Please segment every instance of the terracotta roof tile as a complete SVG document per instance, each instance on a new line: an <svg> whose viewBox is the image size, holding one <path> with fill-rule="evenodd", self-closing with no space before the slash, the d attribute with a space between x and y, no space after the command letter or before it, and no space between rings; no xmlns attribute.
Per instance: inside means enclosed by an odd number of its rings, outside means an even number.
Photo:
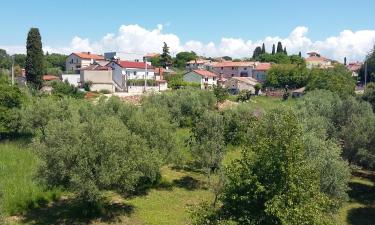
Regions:
<svg viewBox="0 0 375 225"><path fill-rule="evenodd" d="M217 75L209 71L205 70L193 70L194 72L201 76L206 77L217 77Z"/></svg>
<svg viewBox="0 0 375 225"><path fill-rule="evenodd" d="M134 68L145 69L146 67L146 63L142 62L123 61L117 61L116 63L122 67L123 68ZM154 67L150 65L147 65L147 69L154 69Z"/></svg>
<svg viewBox="0 0 375 225"><path fill-rule="evenodd" d="M83 59L88 59L101 60L105 60L104 57L105 56L89 53L91 52L82 52L78 53L79 52L75 53L71 53L74 54Z"/></svg>

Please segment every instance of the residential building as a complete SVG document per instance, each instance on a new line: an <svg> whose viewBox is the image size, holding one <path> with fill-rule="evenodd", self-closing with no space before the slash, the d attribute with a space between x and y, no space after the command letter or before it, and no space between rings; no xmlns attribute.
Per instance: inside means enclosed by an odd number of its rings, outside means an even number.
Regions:
<svg viewBox="0 0 375 225"><path fill-rule="evenodd" d="M252 75L253 69L255 68L256 64L255 62L237 62L227 61L225 62L213 63L212 66L212 70L213 72L221 77L225 78L238 77L251 77Z"/></svg>
<svg viewBox="0 0 375 225"><path fill-rule="evenodd" d="M201 70L207 70L210 63L212 63L212 61L211 60L199 59L195 59L197 60L192 60L188 62L187 62L186 66L186 70L189 71L200 69Z"/></svg>
<svg viewBox="0 0 375 225"><path fill-rule="evenodd" d="M66 60L66 71L78 74L81 69L93 64L96 62L101 62L105 61L104 56L90 53L91 52L82 52L78 53L73 53L68 56Z"/></svg>
<svg viewBox="0 0 375 225"><path fill-rule="evenodd" d="M57 76L53 75L43 75L42 80L45 81L50 81L59 80L61 79Z"/></svg>
<svg viewBox="0 0 375 225"><path fill-rule="evenodd" d="M360 71L363 65L362 63L358 62L352 62L354 63L350 63L347 65L348 71L349 69L352 73L353 78L354 77L358 77Z"/></svg>
<svg viewBox="0 0 375 225"><path fill-rule="evenodd" d="M329 59L321 56L319 53L315 52L311 52L307 53L310 56L305 59L305 60L307 68L329 68L333 67L332 62L333 61Z"/></svg>
<svg viewBox="0 0 375 225"><path fill-rule="evenodd" d="M252 78L253 78L260 82L264 82L266 79L266 72L271 68L272 64L270 63L256 63L256 65L254 69L253 68Z"/></svg>
<svg viewBox="0 0 375 225"><path fill-rule="evenodd" d="M80 74L63 74L61 75L62 81L66 82L64 81L66 81L71 85L76 86L74 87L78 87L80 83Z"/></svg>
<svg viewBox="0 0 375 225"><path fill-rule="evenodd" d="M153 67L143 62L125 61L117 60L109 63L108 64L109 67L113 68L113 79L115 83L125 91L129 90L128 89L127 86L128 81L131 80L148 79L152 79L156 80L155 72Z"/></svg>
<svg viewBox="0 0 375 225"><path fill-rule="evenodd" d="M112 68L107 66L102 66L97 64L95 65L91 65L81 69L80 74L80 83L82 84L86 82L90 82L91 86L90 87L91 91L96 91L107 90L112 93L115 92L116 86L113 81L113 72Z"/></svg>
<svg viewBox="0 0 375 225"><path fill-rule="evenodd" d="M214 73L206 70L202 70L198 69L186 73L183 77L183 80L187 82L197 83L200 84L202 90L203 89L207 89L211 88L215 85L217 85L217 80L218 76Z"/></svg>
<svg viewBox="0 0 375 225"><path fill-rule="evenodd" d="M158 57L161 55L158 53L150 53L146 54L144 57L143 55L143 60L149 62L151 62L151 58L152 59L156 57Z"/></svg>
<svg viewBox="0 0 375 225"><path fill-rule="evenodd" d="M231 93L235 94L243 90L250 90L254 95L255 91L255 85L259 84L259 82L255 79L251 77L233 77L228 79L225 86Z"/></svg>

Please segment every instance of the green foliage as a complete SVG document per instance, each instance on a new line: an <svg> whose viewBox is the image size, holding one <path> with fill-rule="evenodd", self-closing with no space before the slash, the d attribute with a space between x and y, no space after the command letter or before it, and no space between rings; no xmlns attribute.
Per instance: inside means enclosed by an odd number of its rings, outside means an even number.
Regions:
<svg viewBox="0 0 375 225"><path fill-rule="evenodd" d="M290 57L283 53L279 53L273 54L266 53L264 54L259 55L258 60L262 62L270 62L278 64L287 64L291 63L291 61Z"/></svg>
<svg viewBox="0 0 375 225"><path fill-rule="evenodd" d="M227 90L227 89L224 88L220 85L216 86L214 86L213 93L214 91L214 95L215 95L218 102L223 102L228 98L229 94Z"/></svg>
<svg viewBox="0 0 375 225"><path fill-rule="evenodd" d="M91 91L92 82L90 81L86 81L82 84L84 85L82 86L85 91Z"/></svg>
<svg viewBox="0 0 375 225"><path fill-rule="evenodd" d="M356 163L368 167L373 167L374 165L372 158L375 154L373 146L375 142L373 135L375 127L375 116L370 105L368 103L359 101L352 97L342 99L336 94L326 91L313 91L303 97L297 106L305 119L304 123L308 132L314 132L322 138L328 138L334 140L342 146L342 156L350 163Z"/></svg>
<svg viewBox="0 0 375 225"><path fill-rule="evenodd" d="M277 44L277 48L276 53L280 53L284 54L284 52L283 47L281 42L278 42Z"/></svg>
<svg viewBox="0 0 375 225"><path fill-rule="evenodd" d="M255 91L255 95L259 95L259 91L261 90L262 86L260 83L257 83L254 87Z"/></svg>
<svg viewBox="0 0 375 225"><path fill-rule="evenodd" d="M145 182L154 182L159 176L160 158L158 152L154 151L148 147L147 141L140 136L131 132L118 116L105 115L101 104L95 107L87 104L82 105L78 110L72 106L63 108L55 111L65 116L60 116L50 119L44 128L44 135L38 135L34 142L34 148L38 149L38 153L42 161L39 171L39 176L48 186L61 186L75 193L85 202L97 202L101 200L103 190L114 190L121 193L128 193L136 190L137 187Z"/></svg>
<svg viewBox="0 0 375 225"><path fill-rule="evenodd" d="M44 57L45 62L45 66L48 72L48 68L50 71L53 67L55 71L65 71L65 61L67 57L67 55L59 54L55 53L49 54L47 53ZM46 72L48 73L46 74L52 74L50 73Z"/></svg>
<svg viewBox="0 0 375 225"><path fill-rule="evenodd" d="M9 69L11 67L12 63L10 56L7 54L6 50L2 49L0 49L0 68L5 68Z"/></svg>
<svg viewBox="0 0 375 225"><path fill-rule="evenodd" d="M159 56L155 56L157 57L152 57L151 60L151 65L154 67L162 67L161 61L161 57Z"/></svg>
<svg viewBox="0 0 375 225"><path fill-rule="evenodd" d="M192 135L190 143L192 155L193 155L195 160L202 169L209 175L219 169L225 152L224 127L224 123L223 116L216 112L212 111L205 111L194 124L192 131Z"/></svg>
<svg viewBox="0 0 375 225"><path fill-rule="evenodd" d="M252 93L252 91L250 90L241 90L238 95L237 100L241 102L245 102L250 100Z"/></svg>
<svg viewBox="0 0 375 225"><path fill-rule="evenodd" d="M37 182L34 178L39 162L39 160L33 152L29 149L23 149L16 144L6 143L0 143L0 206L1 210L0 214L7 215L21 214L26 212L27 210L41 206L43 206L49 202L58 199L61 194L61 190L55 189L47 190Z"/></svg>
<svg viewBox="0 0 375 225"><path fill-rule="evenodd" d="M176 123L181 127L187 127L191 126L201 116L205 110L214 110L216 103L216 99L213 93L207 91L196 89L181 89L173 92L167 92L161 95L151 95L143 99L143 103L145 107L152 107L159 108L159 107L167 109L171 116L172 120Z"/></svg>
<svg viewBox="0 0 375 225"><path fill-rule="evenodd" d="M25 68L26 62L26 55L24 54L15 54L13 55L15 63L15 64L20 66L21 68Z"/></svg>
<svg viewBox="0 0 375 225"><path fill-rule="evenodd" d="M167 68L168 66L172 65L172 57L170 55L169 48L165 42L164 43L164 44L161 56L160 57L160 63L163 68Z"/></svg>
<svg viewBox="0 0 375 225"><path fill-rule="evenodd" d="M279 65L273 65L269 71L267 71L266 81L265 82L265 86L275 87L279 88L283 88L287 85L292 88L299 88L305 86L307 82L308 78L308 70L306 67L302 67L297 65L289 64L281 64Z"/></svg>
<svg viewBox="0 0 375 225"><path fill-rule="evenodd" d="M262 48L259 46L257 46L254 50L252 58L254 59L258 59L259 57L262 53Z"/></svg>
<svg viewBox="0 0 375 225"><path fill-rule="evenodd" d="M54 67L52 68L46 68L45 70L45 74L59 76L64 72L58 67Z"/></svg>
<svg viewBox="0 0 375 225"><path fill-rule="evenodd" d="M194 60L198 58L198 57L195 52L191 51L192 52L179 52L176 56L175 60L174 61L174 66L178 68L183 69L186 67L186 63L192 60Z"/></svg>
<svg viewBox="0 0 375 225"><path fill-rule="evenodd" d="M365 60L365 61L367 64L367 82L374 82L375 80L375 44L372 50L368 55ZM359 76L362 82L366 81L365 80L365 70L364 66L366 65L363 65L360 71Z"/></svg>
<svg viewBox="0 0 375 225"><path fill-rule="evenodd" d="M43 58L43 54L41 38L38 28L31 28L28 34L26 48L27 52L26 59L26 64L25 66L27 82L33 87L39 90L42 86L42 79L44 67L43 63L44 59Z"/></svg>
<svg viewBox="0 0 375 225"><path fill-rule="evenodd" d="M224 215L241 224L330 224L330 218L327 212L331 204L327 196L319 191L319 176L304 156L304 151L302 139L302 128L297 122L297 116L290 110L273 110L252 126L249 135L248 145L242 154L242 158L234 162L228 169L228 183L222 197Z"/></svg>
<svg viewBox="0 0 375 225"><path fill-rule="evenodd" d="M372 106L374 113L375 111L375 83L372 82L370 83L365 87L365 91L363 95L362 94L362 99L365 101L369 102Z"/></svg>
<svg viewBox="0 0 375 225"><path fill-rule="evenodd" d="M67 81L62 82L60 81L53 81L51 87L52 85L52 95L57 96L61 98L67 96L69 96L75 98L80 99L84 98L84 92L80 91L79 88L72 85Z"/></svg>
<svg viewBox="0 0 375 225"><path fill-rule="evenodd" d="M308 83L305 90L310 90L321 89L328 90L337 93L341 96L347 96L354 95L355 85L355 81L352 77L350 72L343 66L337 64L334 68L326 69L320 69L316 68L312 69L310 75Z"/></svg>
<svg viewBox="0 0 375 225"><path fill-rule="evenodd" d="M20 109L26 97L24 93L16 86L12 86L5 80L0 79L0 133L16 132L17 130L16 126L18 118L17 117L17 110Z"/></svg>
<svg viewBox="0 0 375 225"><path fill-rule="evenodd" d="M274 55L276 53L275 50L275 44L273 44L272 49L272 53L270 54Z"/></svg>
<svg viewBox="0 0 375 225"><path fill-rule="evenodd" d="M145 82L145 80L143 79L128 79L127 81L127 85L130 86L144 86ZM155 80L151 79L146 79L146 85L149 86L157 86L157 82Z"/></svg>

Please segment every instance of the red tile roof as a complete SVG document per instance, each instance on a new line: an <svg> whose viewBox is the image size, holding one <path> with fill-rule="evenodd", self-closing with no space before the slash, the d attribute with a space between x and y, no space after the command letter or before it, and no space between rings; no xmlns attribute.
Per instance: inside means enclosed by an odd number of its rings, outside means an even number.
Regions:
<svg viewBox="0 0 375 225"><path fill-rule="evenodd" d="M270 69L272 65L271 63L259 63L255 68L254 70L261 71L266 71Z"/></svg>
<svg viewBox="0 0 375 225"><path fill-rule="evenodd" d="M101 60L105 60L104 57L105 56L89 53L91 52L82 52L78 53L71 53L74 54L83 59L88 59Z"/></svg>
<svg viewBox="0 0 375 225"><path fill-rule="evenodd" d="M217 75L209 71L205 70L194 70L192 71L199 75L203 77L217 77Z"/></svg>
<svg viewBox="0 0 375 225"><path fill-rule="evenodd" d="M308 62L315 61L331 61L329 59L322 57L315 56L311 56L307 58L304 60Z"/></svg>
<svg viewBox="0 0 375 225"><path fill-rule="evenodd" d="M117 61L116 63L123 68L134 68L145 69L146 67L146 63L142 62L125 61ZM147 65L147 69L154 69L154 67L150 65Z"/></svg>
<svg viewBox="0 0 375 225"><path fill-rule="evenodd" d="M228 61L226 62L222 62L214 64L213 63L213 67L250 67L255 65L255 62L236 62Z"/></svg>
<svg viewBox="0 0 375 225"><path fill-rule="evenodd" d="M44 75L42 79L45 81L59 80L60 78L58 76L52 75Z"/></svg>
<svg viewBox="0 0 375 225"><path fill-rule="evenodd" d="M361 69L362 65L362 63L357 62L355 63L349 63L349 65L347 67L350 71L355 72L359 71Z"/></svg>

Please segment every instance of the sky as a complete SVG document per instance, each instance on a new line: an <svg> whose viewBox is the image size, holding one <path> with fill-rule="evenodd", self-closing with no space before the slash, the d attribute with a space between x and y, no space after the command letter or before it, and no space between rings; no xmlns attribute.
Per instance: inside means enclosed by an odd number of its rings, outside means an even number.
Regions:
<svg viewBox="0 0 375 225"><path fill-rule="evenodd" d="M141 1L53 0L13 0L1 2L0 19L0 48L6 49L10 53L24 53L27 33L32 26L40 29L44 51L68 54L75 51L88 51L100 53L111 51L140 53L160 52L163 42L167 43L173 55L180 51L194 51L201 55L214 57L228 55L235 58L250 57L254 48L264 42L269 52L274 42L282 41L289 53L316 51L327 57L341 61L346 57L349 61L362 60L375 44L375 0L361 0L357 2L346 0L316 0L312 1L282 0L260 0L256 1L244 0L199 0L179 1L175 0Z"/></svg>

